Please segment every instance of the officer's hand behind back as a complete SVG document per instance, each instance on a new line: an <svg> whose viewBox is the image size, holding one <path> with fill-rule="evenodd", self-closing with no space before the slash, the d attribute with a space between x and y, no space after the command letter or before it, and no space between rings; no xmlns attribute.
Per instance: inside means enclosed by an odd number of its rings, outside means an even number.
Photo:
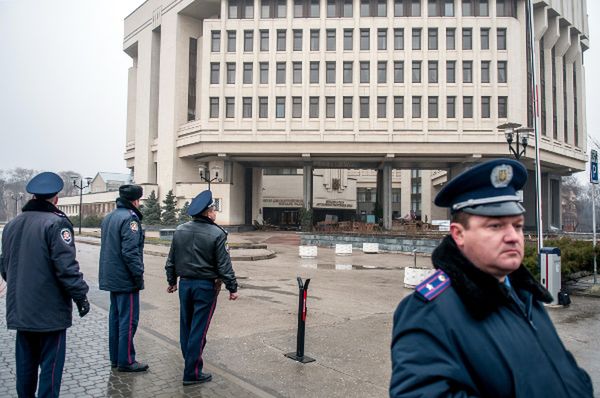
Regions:
<svg viewBox="0 0 600 398"><path fill-rule="evenodd" d="M229 296L229 300L236 300L239 296L240 295L236 292L234 293L230 292Z"/></svg>
<svg viewBox="0 0 600 398"><path fill-rule="evenodd" d="M90 310L90 306L89 302L86 297L82 299L77 301L76 302L76 303L80 317L84 317Z"/></svg>

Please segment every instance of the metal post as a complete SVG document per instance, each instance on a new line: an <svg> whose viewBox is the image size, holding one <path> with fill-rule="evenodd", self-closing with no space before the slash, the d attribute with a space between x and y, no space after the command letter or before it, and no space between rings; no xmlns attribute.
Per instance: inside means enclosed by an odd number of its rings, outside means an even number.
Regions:
<svg viewBox="0 0 600 398"><path fill-rule="evenodd" d="M535 165L536 185L536 201L537 233L537 248L539 254L543 245L542 203L540 151L539 127L541 126L541 117L539 104L536 61L534 28L533 1L527 0L527 29L529 33L529 37L528 50L530 54L530 64L529 66L532 76L530 89L532 93L534 116L533 123L535 142L535 156L534 161Z"/></svg>
<svg viewBox="0 0 600 398"><path fill-rule="evenodd" d="M79 235L81 235L82 223L83 214L82 203L82 193L83 187L80 187L80 199L79 218ZM83 183L81 180L81 185L83 185Z"/></svg>
<svg viewBox="0 0 600 398"><path fill-rule="evenodd" d="M593 260L594 272L593 283L596 284L597 282L597 261L595 249L596 247L596 222L595 199L595 184L592 184L592 211L593 233L593 240L594 256Z"/></svg>
<svg viewBox="0 0 600 398"><path fill-rule="evenodd" d="M315 359L304 355L305 329L307 310L306 302L307 300L307 292L310 278L303 283L301 278L297 276L297 280L299 288L298 324L297 341L297 347L296 352L288 353L284 356L302 363L307 363L315 361Z"/></svg>

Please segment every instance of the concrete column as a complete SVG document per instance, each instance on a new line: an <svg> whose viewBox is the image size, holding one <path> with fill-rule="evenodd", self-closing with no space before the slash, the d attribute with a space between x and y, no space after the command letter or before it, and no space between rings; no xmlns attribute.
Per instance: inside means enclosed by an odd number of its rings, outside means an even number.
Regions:
<svg viewBox="0 0 600 398"><path fill-rule="evenodd" d="M392 168L390 164L384 164L382 171L381 188L382 196L378 200L382 206L383 214L383 228L387 230L391 229L392 223Z"/></svg>
<svg viewBox="0 0 600 398"><path fill-rule="evenodd" d="M411 170L400 170L401 182L401 217L403 217L410 212L411 208L411 194L412 190L411 183Z"/></svg>
<svg viewBox="0 0 600 398"><path fill-rule="evenodd" d="M421 173L421 207L422 221L431 222L432 218L432 203L434 198L432 196L432 174L431 170L422 170Z"/></svg>
<svg viewBox="0 0 600 398"><path fill-rule="evenodd" d="M253 220L255 220L259 223L262 224L264 220L263 217L263 209L262 205L263 197L263 174L261 168L253 168L253 175L252 179L253 185L252 184L253 194L252 192L253 197L252 204L253 204L252 213Z"/></svg>
<svg viewBox="0 0 600 398"><path fill-rule="evenodd" d="M557 120L557 135L559 141L567 142L566 130L564 131L564 119L566 115L564 113L564 98L563 93L566 88L563 81L563 62L565 54L571 45L571 39L568 26L564 26L560 28L560 34L557 42L555 46L555 56L556 90L557 96L556 100Z"/></svg>
<svg viewBox="0 0 600 398"><path fill-rule="evenodd" d="M303 166L303 200L305 209L309 210L312 209L313 201L313 168L312 164L308 164Z"/></svg>

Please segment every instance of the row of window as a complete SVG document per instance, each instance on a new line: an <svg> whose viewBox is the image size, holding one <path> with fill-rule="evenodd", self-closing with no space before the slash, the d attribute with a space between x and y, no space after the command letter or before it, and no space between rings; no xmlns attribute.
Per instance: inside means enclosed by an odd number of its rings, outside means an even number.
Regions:
<svg viewBox="0 0 600 398"><path fill-rule="evenodd" d="M336 97L330 96L324 97L324 109L321 108L321 101L323 97L312 96L308 98L308 118L320 118L320 112L324 111L325 118L336 118ZM273 110L275 118L286 118L286 102L291 101L291 118L303 118L303 97L297 96L288 97L276 96ZM443 117L440 113L440 97L434 96L425 97L426 107L426 117L432 119ZM371 118L371 98L367 96L358 96L358 118ZM404 96L393 96L391 117L396 118L405 118L405 103ZM474 117L474 96L462 96L462 119L469 119ZM450 119L457 118L457 100L461 97L447 96L445 100L445 117ZM379 95L376 99L376 118L388 118L388 97ZM492 118L492 97L483 95L480 99L480 114L483 119ZM423 96L411 96L411 118L415 119L422 118ZM342 118L353 118L354 106L354 96L342 96ZM253 118L253 97L242 97L241 118ZM257 106L258 118L269 118L269 97L259 97ZM497 118L507 118L508 108L508 97L500 95L497 99ZM209 97L209 118L220 118L220 97ZM224 97L224 118L235 118L235 97Z"/></svg>
<svg viewBox="0 0 600 398"><path fill-rule="evenodd" d="M461 5L461 15L466 17L475 16L490 16L490 0L358 0L360 17L388 17L388 6L392 5L394 17L420 17L422 13L422 3L426 1L427 17L454 17L456 5ZM293 18L319 18L321 14L321 0L290 0L290 4L293 8ZM288 0L258 0L260 5L260 17L264 19L275 18L283 18L287 17ZM254 19L255 0L228 0L228 18L233 19ZM354 0L326 0L326 17L331 18L350 18L354 16ZM495 0L497 17L516 17L517 0Z"/></svg>
<svg viewBox="0 0 600 398"><path fill-rule="evenodd" d="M355 61L342 61L342 84L353 84L355 77ZM371 61L358 61L358 83L371 83ZM439 61L427 61L427 83L441 83ZM292 69L291 74L292 84L303 84L305 77L303 70L303 61L291 62ZM445 83L457 83L457 60L445 61ZM474 61L462 60L462 83L474 83ZM254 74L254 63L245 61L242 65L242 84L253 84L256 78ZM325 84L336 84L337 66L337 61L325 61ZM411 70L411 83L423 83L422 77L425 61L412 61ZM405 61L393 61L393 83L405 83ZM492 69L492 62L483 59L480 63L480 83L491 83ZM317 85L320 81L320 61L309 61L308 82ZM275 62L275 84L286 84L287 72L287 62ZM377 83L388 83L388 61L377 61L376 78ZM508 61L496 61L496 83L507 83ZM258 84L269 84L269 62L258 62ZM225 84L236 84L236 63L228 61L225 65ZM210 66L210 84L221 84L221 63L213 62Z"/></svg>
<svg viewBox="0 0 600 398"><path fill-rule="evenodd" d="M371 51L371 28L359 28L359 44L360 51ZM440 46L438 28L427 28L427 50L438 50ZM461 28L461 50L473 50L473 28ZM321 45L321 29L310 29L308 43L310 51L320 51ZM337 45L337 29L325 29L325 51L336 51ZM393 50L405 50L405 35L404 28L393 28ZM243 30L243 52L254 52L255 44L255 30ZM258 47L260 51L270 51L270 30L261 28L258 32ZM292 51L303 51L304 45L304 31L300 29L292 29ZM377 28L376 44L377 50L383 51L388 49L388 28ZM287 51L287 29L276 29L275 51ZM344 51L352 51L354 47L354 28L344 28L343 33L343 40L342 47ZM422 28L411 28L411 50L422 50ZM445 50L456 50L456 28L445 28ZM496 28L496 50L507 50L507 28ZM226 52L237 52L237 30L227 30ZM490 28L480 28L480 37L479 50L490 50ZM211 52L221 52L221 31L214 29L211 33Z"/></svg>

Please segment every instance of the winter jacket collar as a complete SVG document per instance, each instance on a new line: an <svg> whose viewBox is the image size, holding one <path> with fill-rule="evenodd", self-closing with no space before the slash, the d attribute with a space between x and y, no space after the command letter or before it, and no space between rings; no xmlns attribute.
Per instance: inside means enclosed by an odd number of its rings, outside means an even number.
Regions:
<svg viewBox="0 0 600 398"><path fill-rule="evenodd" d="M53 204L47 200L34 198L30 200L23 206L22 211L24 212L33 211L48 212L53 213L68 220L72 224L68 218L65 213L60 210Z"/></svg>
<svg viewBox="0 0 600 398"><path fill-rule="evenodd" d="M193 222L197 222L202 223L211 224L219 228L220 229L227 235L228 233L227 231L217 224L211 219L208 217L200 215L196 216L194 216L192 220Z"/></svg>
<svg viewBox="0 0 600 398"><path fill-rule="evenodd" d="M143 217L142 213L129 201L120 197L116 199L116 204L118 208L124 208L132 211L136 214L140 221L142 221Z"/></svg>
<svg viewBox="0 0 600 398"><path fill-rule="evenodd" d="M508 288L494 277L478 269L461 253L452 237L448 234L434 251L432 255L432 262L435 268L443 271L450 277L452 285L465 306L474 318L483 319L503 305L508 304L510 300ZM548 303L552 301L552 297L548 291L536 281L527 269L522 264L518 269L509 275L510 281L514 289L522 289L532 294L534 299Z"/></svg>

